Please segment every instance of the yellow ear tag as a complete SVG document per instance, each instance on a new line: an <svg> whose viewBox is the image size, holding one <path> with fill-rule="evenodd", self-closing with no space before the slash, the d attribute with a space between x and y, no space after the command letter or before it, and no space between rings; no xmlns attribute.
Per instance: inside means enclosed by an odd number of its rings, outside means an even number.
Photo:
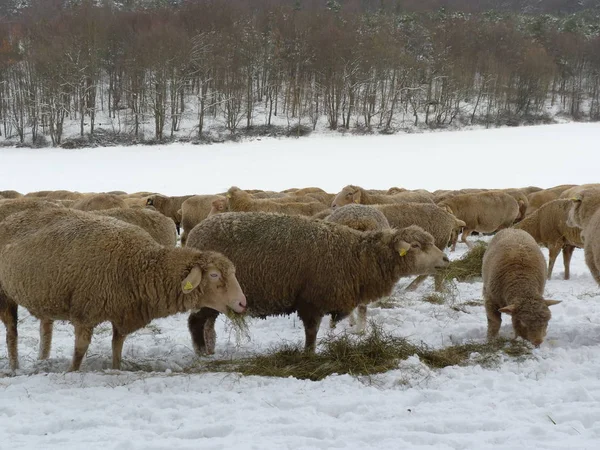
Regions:
<svg viewBox="0 0 600 450"><path fill-rule="evenodd" d="M402 248L399 252L400 256L402 256L402 257L406 255L407 254L407 250Z"/></svg>
<svg viewBox="0 0 600 450"><path fill-rule="evenodd" d="M228 198L228 199L232 197L231 194L226 194L226 198Z"/></svg>
<svg viewBox="0 0 600 450"><path fill-rule="evenodd" d="M193 289L194 288L190 281L186 281L188 282L184 285L183 290L185 291L189 291Z"/></svg>
<svg viewBox="0 0 600 450"><path fill-rule="evenodd" d="M581 199L577 197L574 197L570 199L573 201L580 201Z"/></svg>

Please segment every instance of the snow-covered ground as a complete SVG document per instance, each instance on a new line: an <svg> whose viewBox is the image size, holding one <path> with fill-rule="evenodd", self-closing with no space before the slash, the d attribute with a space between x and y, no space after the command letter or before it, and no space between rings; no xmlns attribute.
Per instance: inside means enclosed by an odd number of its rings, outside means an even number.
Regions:
<svg viewBox="0 0 600 450"><path fill-rule="evenodd" d="M600 440L600 290L589 274L580 249L575 251L571 267L572 280L562 281L562 263L559 259L546 289L547 297L564 301L554 307L546 342L527 360L504 358L499 367L468 366L431 370L414 357L399 364L398 369L365 379L333 375L320 382L223 374L188 375L181 370L195 363L184 314L157 321L127 338L123 355L126 371L110 371L110 326L98 326L81 373L66 373L73 345L72 326L57 323L50 361L37 363L38 324L25 310L20 310L19 343L21 370L15 377L0 377L0 448L121 449L310 449L314 448L441 449L565 449L596 449ZM310 137L302 139L264 140L237 144L68 150L0 149L0 189L15 189L24 192L41 189L156 191L172 194L219 192L234 184L244 188L282 189L287 187L316 185L334 191L349 183L375 188L397 185L411 188L510 187L598 181L600 125L571 124L515 129L370 137ZM486 321L483 307L471 302L481 300L481 282L457 283L454 296L441 306L421 301L433 288L429 280L414 293L402 292L410 280L402 280L394 293L397 308L370 308L370 317L392 333L436 347L485 339ZM249 320L251 339L239 342L224 319L217 320L217 358L246 355L286 342L302 342L304 331L296 316ZM5 330L0 325L0 373L7 373ZM324 319L319 336L346 331L345 321L332 332ZM500 334L511 336L510 322L506 318ZM467 250L460 244L455 259Z"/></svg>

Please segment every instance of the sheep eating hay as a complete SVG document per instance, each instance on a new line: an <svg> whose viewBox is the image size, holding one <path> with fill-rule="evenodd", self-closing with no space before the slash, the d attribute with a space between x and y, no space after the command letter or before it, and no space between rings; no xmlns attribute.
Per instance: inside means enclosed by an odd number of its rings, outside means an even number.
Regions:
<svg viewBox="0 0 600 450"><path fill-rule="evenodd" d="M94 327L104 321L111 321L113 329L112 367L120 369L122 347L126 336L156 318L203 307L210 307L225 313L229 308L239 313L245 312L246 301L236 278L234 264L221 254L182 248L166 248L156 243L150 235L137 227L116 219L68 209L47 209L40 211L31 210L13 214L3 221L0 227L0 318L6 326L10 365L13 370L18 368L17 347L17 304L26 308L41 321L41 357L46 358L50 347L52 320L68 320L75 326L75 347L70 370L78 370L89 345Z"/></svg>
<svg viewBox="0 0 600 450"><path fill-rule="evenodd" d="M443 252L434 246L433 237L419 227L413 226L398 230L360 232L339 224L316 220L305 217L263 213L225 213L211 216L195 227L189 235L187 245L196 249L219 251L233 261L237 269L237 276L248 299L249 311L259 317L297 312L305 327L305 349L314 352L319 323L324 315L331 314L336 321L348 316L359 304L366 304L390 293L401 276L429 273L448 265L448 259ZM196 352L214 352L214 316L202 311L190 314L189 325Z"/></svg>

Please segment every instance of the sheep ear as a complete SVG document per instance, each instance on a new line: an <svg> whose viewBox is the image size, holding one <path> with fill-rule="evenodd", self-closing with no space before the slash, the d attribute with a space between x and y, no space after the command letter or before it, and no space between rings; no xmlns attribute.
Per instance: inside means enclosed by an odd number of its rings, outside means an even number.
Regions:
<svg viewBox="0 0 600 450"><path fill-rule="evenodd" d="M574 196L576 197L571 198L571 201L575 203L579 203L582 202L582 195L580 194L578 195Z"/></svg>
<svg viewBox="0 0 600 450"><path fill-rule="evenodd" d="M353 202L359 205L361 197L361 193L360 190L358 190L352 194Z"/></svg>
<svg viewBox="0 0 600 450"><path fill-rule="evenodd" d="M202 279L202 271L199 266L194 266L190 272L185 279L181 282L181 286L184 294L188 294L196 288L197 288L200 283Z"/></svg>
<svg viewBox="0 0 600 450"><path fill-rule="evenodd" d="M498 310L499 312L511 315L515 312L516 306L513 304L511 304Z"/></svg>
<svg viewBox="0 0 600 450"><path fill-rule="evenodd" d="M441 208L443 209L447 212L451 214L454 214L452 210L448 205L445 205Z"/></svg>
<svg viewBox="0 0 600 450"><path fill-rule="evenodd" d="M466 222L463 221L459 219L456 219L456 226L459 227L464 227L466 226Z"/></svg>
<svg viewBox="0 0 600 450"><path fill-rule="evenodd" d="M412 245L402 240L399 240L399 241L395 243L395 248L401 256L405 256L410 249Z"/></svg>
<svg viewBox="0 0 600 450"><path fill-rule="evenodd" d="M544 301L547 306L550 306L558 304L562 302L562 301L546 299Z"/></svg>
<svg viewBox="0 0 600 450"><path fill-rule="evenodd" d="M146 206L153 206L153 200L152 198L148 198L146 202Z"/></svg>

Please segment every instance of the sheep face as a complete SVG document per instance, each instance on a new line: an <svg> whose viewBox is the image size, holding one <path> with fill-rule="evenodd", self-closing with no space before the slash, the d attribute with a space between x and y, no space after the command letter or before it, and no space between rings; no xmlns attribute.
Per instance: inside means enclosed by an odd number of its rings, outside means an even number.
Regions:
<svg viewBox="0 0 600 450"><path fill-rule="evenodd" d="M581 218L581 214L582 200L581 195L572 199L572 205L569 212L567 219L567 226L573 227L582 228Z"/></svg>
<svg viewBox="0 0 600 450"><path fill-rule="evenodd" d="M218 199L214 200L211 204L211 209L208 215L208 217L221 213L229 211L228 210L228 201L225 197L225 199Z"/></svg>
<svg viewBox="0 0 600 450"><path fill-rule="evenodd" d="M449 264L449 259L444 253L434 245L434 237L417 226L412 226L398 231L393 241L394 249L401 258L407 257L411 257L413 261L412 265L413 269L413 274L417 275L424 274L433 274L437 269L441 269L445 267Z"/></svg>
<svg viewBox="0 0 600 450"><path fill-rule="evenodd" d="M332 202L331 207L335 208L354 203L360 203L361 195L360 189L358 187L349 185L344 188L337 195Z"/></svg>
<svg viewBox="0 0 600 450"><path fill-rule="evenodd" d="M547 332L548 323L551 318L551 314L549 306L560 303L560 301L539 299L520 303L519 305L513 304L507 306L499 309L500 312L511 315L513 327L516 336L520 337L532 343L535 347L539 347L544 340Z"/></svg>
<svg viewBox="0 0 600 450"><path fill-rule="evenodd" d="M208 307L216 310L222 313L227 313L230 308L236 313L244 313L246 309L246 298L235 275L233 264L228 270L221 270L214 266L210 266L203 271L199 266L194 266L190 272L181 283L183 293L189 295L189 309L199 309L202 307Z"/></svg>

